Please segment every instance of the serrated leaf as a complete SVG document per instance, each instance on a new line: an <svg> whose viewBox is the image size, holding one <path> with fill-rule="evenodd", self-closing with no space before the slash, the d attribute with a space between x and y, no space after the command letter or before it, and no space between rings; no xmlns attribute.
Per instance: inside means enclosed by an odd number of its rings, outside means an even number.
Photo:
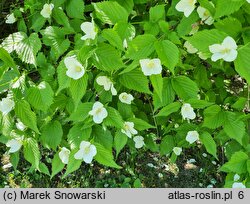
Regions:
<svg viewBox="0 0 250 204"><path fill-rule="evenodd" d="M41 141L45 147L52 148L54 150L56 150L58 146L61 142L63 134L63 130L60 122L56 120L51 122L50 122L46 125L43 128L41 134Z"/></svg>
<svg viewBox="0 0 250 204"><path fill-rule="evenodd" d="M84 1L82 0L68 0L66 6L66 11L68 16L72 18L76 18L83 19L84 11Z"/></svg>
<svg viewBox="0 0 250 204"><path fill-rule="evenodd" d="M114 29L104 29L102 32L102 37L106 39L110 44L117 48L121 50L124 50L123 46L123 42L121 38L118 34Z"/></svg>
<svg viewBox="0 0 250 204"><path fill-rule="evenodd" d="M133 70L127 73L123 73L125 74L120 75L119 80L122 85L129 89L131 89L139 92L146 93L150 94L151 93L148 86L149 83L147 77L139 70Z"/></svg>
<svg viewBox="0 0 250 204"><path fill-rule="evenodd" d="M127 143L128 137L126 135L119 131L117 131L114 138L114 147L116 151L116 158L119 155L120 151L124 148Z"/></svg>
<svg viewBox="0 0 250 204"><path fill-rule="evenodd" d="M56 153L54 156L54 157L52 161L52 169L51 178L52 178L64 168L65 164L64 165L59 157L59 153Z"/></svg>
<svg viewBox="0 0 250 204"><path fill-rule="evenodd" d="M75 105L77 106L78 104L81 100L81 98L85 95L88 83L88 76L85 72L84 76L77 80L71 79L69 89L70 92Z"/></svg>
<svg viewBox="0 0 250 204"><path fill-rule="evenodd" d="M123 126L123 120L119 112L115 109L111 107L107 107L106 109L108 113L108 114L107 118L105 118L103 123L107 126L117 127L118 128L122 128Z"/></svg>
<svg viewBox="0 0 250 204"><path fill-rule="evenodd" d="M57 94L62 90L69 87L70 85L70 79L66 74L67 69L63 61L62 60L57 68L58 82L59 86L57 92Z"/></svg>
<svg viewBox="0 0 250 204"><path fill-rule="evenodd" d="M58 8L54 8L52 14L52 16L58 24L62 25L67 28L70 28L70 26L68 18L64 12L63 9Z"/></svg>
<svg viewBox="0 0 250 204"><path fill-rule="evenodd" d="M202 109L210 106L214 104L214 103L203 100L195 99L190 99L185 102L188 103L194 108Z"/></svg>
<svg viewBox="0 0 250 204"><path fill-rule="evenodd" d="M216 144L213 138L208 132L203 132L205 133L202 133L199 137L201 141L204 145L208 153L210 153L212 155L218 160L217 153L217 149Z"/></svg>
<svg viewBox="0 0 250 204"><path fill-rule="evenodd" d="M0 58L4 63L5 66L6 64L6 70L9 66L10 67L16 68L16 65L14 61L10 55L4 48L0 47ZM0 72L2 73L2 69ZM1 77L1 73L0 75Z"/></svg>
<svg viewBox="0 0 250 204"><path fill-rule="evenodd" d="M166 135L161 142L160 147L160 154L163 155L170 154L175 146L175 144L173 136L167 135Z"/></svg>
<svg viewBox="0 0 250 204"><path fill-rule="evenodd" d="M155 126L153 126L147 122L139 118L129 118L128 121L133 122L135 127L135 129L140 130L138 131L146 130L151 128L155 128Z"/></svg>
<svg viewBox="0 0 250 204"><path fill-rule="evenodd" d="M100 126L95 126L94 125L92 134L94 137L94 142L97 143L102 144L104 148L106 148L108 150L112 151L113 141L113 137L110 131L109 130L105 130Z"/></svg>
<svg viewBox="0 0 250 204"><path fill-rule="evenodd" d="M94 158L97 162L103 165L119 169L123 168L122 167L116 164L114 160L113 155L111 150L108 150L102 146L102 145L98 143L94 143L95 147L96 145L97 152L96 156Z"/></svg>
<svg viewBox="0 0 250 204"><path fill-rule="evenodd" d="M105 2L95 3L93 4L97 17L98 18L104 23L106 23L112 25L113 25L119 22L127 22L128 17L128 13L127 12L121 5L116 2L110 1L103 1Z"/></svg>
<svg viewBox="0 0 250 204"><path fill-rule="evenodd" d="M159 97L161 101L162 99L163 83L163 79L161 75L162 74L158 74L156 75L152 75L150 76L150 80L154 89L154 90L157 94Z"/></svg>
<svg viewBox="0 0 250 204"><path fill-rule="evenodd" d="M46 112L50 106L53 102L53 99L54 93L52 89L48 83L43 81L38 86L32 87L27 90L27 101L34 107L39 110Z"/></svg>
<svg viewBox="0 0 250 204"><path fill-rule="evenodd" d="M32 138L29 138L25 140L23 151L24 155L24 158L36 168L39 169L40 153L37 141L36 140Z"/></svg>
<svg viewBox="0 0 250 204"><path fill-rule="evenodd" d="M41 172L49 176L50 176L50 173L48 167L43 163L41 163L40 162L39 167L40 172Z"/></svg>
<svg viewBox="0 0 250 204"><path fill-rule="evenodd" d="M134 38L131 42L129 42L127 51L125 56L128 58L132 59L137 60L141 59L146 58L154 51L154 46L153 46L156 40L156 39L153 35L147 34L143 34L145 35L139 35Z"/></svg>
<svg viewBox="0 0 250 204"><path fill-rule="evenodd" d="M74 171L75 171L80 168L81 164L83 160L76 160L74 157L74 156L78 150L79 149L75 149L71 151L69 158L69 162L68 162L66 171L64 175L63 174L63 178L64 178L68 175Z"/></svg>
<svg viewBox="0 0 250 204"><path fill-rule="evenodd" d="M241 151L238 151L233 154L230 160L221 167L220 170L226 172L231 172L239 174L246 173L247 171L247 165L248 155L245 153Z"/></svg>
<svg viewBox="0 0 250 204"><path fill-rule="evenodd" d="M181 103L179 102L175 102L173 103L172 103L168 105L161 109L159 113L156 115L157 117L162 116L166 117L175 112L179 111L180 107L181 107Z"/></svg>
<svg viewBox="0 0 250 204"><path fill-rule="evenodd" d="M225 114L218 105L214 105L205 109L204 114L204 121L203 126L206 127L213 129L215 129L223 125L226 118Z"/></svg>
<svg viewBox="0 0 250 204"><path fill-rule="evenodd" d="M15 112L17 116L23 123L23 124L27 126L36 132L39 133L39 131L37 127L37 119L35 113L32 111L28 102L24 100L19 100L15 105Z"/></svg>
<svg viewBox="0 0 250 204"><path fill-rule="evenodd" d="M76 110L70 115L69 119L70 121L79 122L83 121L89 116L89 112L92 108L93 104L92 102L87 102L85 103L79 104Z"/></svg>
<svg viewBox="0 0 250 204"><path fill-rule="evenodd" d="M185 76L178 76L173 78L172 79L172 84L173 88L179 97L185 101L186 100L194 98L197 99L197 94L198 96L199 89L196 83L189 78Z"/></svg>
<svg viewBox="0 0 250 204"><path fill-rule="evenodd" d="M164 41L156 42L155 44L155 48L158 55L161 61L170 71L174 73L174 69L177 64L179 61L179 50L177 46L173 43L171 41L165 40Z"/></svg>

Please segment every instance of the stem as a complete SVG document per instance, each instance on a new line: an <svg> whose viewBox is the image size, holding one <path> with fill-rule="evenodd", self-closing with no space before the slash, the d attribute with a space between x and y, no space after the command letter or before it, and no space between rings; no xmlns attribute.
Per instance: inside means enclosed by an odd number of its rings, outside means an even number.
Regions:
<svg viewBox="0 0 250 204"><path fill-rule="evenodd" d="M157 121L156 121L154 112L152 104L149 97L146 97L149 102L150 108L152 112L153 118L157 133L157 137L159 137L159 133Z"/></svg>

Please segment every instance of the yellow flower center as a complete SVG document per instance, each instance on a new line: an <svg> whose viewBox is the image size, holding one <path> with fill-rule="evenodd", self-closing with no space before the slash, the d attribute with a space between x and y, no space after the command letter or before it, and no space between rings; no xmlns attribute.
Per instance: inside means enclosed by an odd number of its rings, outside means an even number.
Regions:
<svg viewBox="0 0 250 204"><path fill-rule="evenodd" d="M101 113L102 109L103 108L99 108L97 109L96 110L96 114L97 114Z"/></svg>
<svg viewBox="0 0 250 204"><path fill-rule="evenodd" d="M188 3L190 6L194 5L194 0L189 0Z"/></svg>
<svg viewBox="0 0 250 204"><path fill-rule="evenodd" d="M80 66L76 66L75 69L76 72L81 72L82 70L82 68Z"/></svg>
<svg viewBox="0 0 250 204"><path fill-rule="evenodd" d="M230 52L231 50L228 48L226 48L221 51L222 54L226 54Z"/></svg>
<svg viewBox="0 0 250 204"><path fill-rule="evenodd" d="M209 11L207 9L204 13L205 18L206 17L209 17L210 15Z"/></svg>
<svg viewBox="0 0 250 204"><path fill-rule="evenodd" d="M90 146L89 146L84 149L84 153L87 154L90 152Z"/></svg>
<svg viewBox="0 0 250 204"><path fill-rule="evenodd" d="M127 100L127 96L125 95L124 95L121 97L125 100Z"/></svg>
<svg viewBox="0 0 250 204"><path fill-rule="evenodd" d="M152 68L151 69L155 67L155 63L153 61L149 61L147 64L148 68Z"/></svg>

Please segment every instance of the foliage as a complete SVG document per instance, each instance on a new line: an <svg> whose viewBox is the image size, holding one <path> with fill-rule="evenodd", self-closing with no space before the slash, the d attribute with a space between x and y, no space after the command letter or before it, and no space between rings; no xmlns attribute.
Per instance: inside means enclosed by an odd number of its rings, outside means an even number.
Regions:
<svg viewBox="0 0 250 204"><path fill-rule="evenodd" d="M198 0L189 16L182 14L178 8L179 0L165 1L135 0L123 1L119 0L101 1L96 3L80 0L51 0L52 7L44 0L24 0L23 4L10 6L10 12L16 17L13 26L17 30L1 40L0 51L0 92L1 96L0 129L0 142L11 148L10 141L21 145L14 154L6 147L7 152L13 157L13 166L18 168L19 155L23 156L31 165L31 169L37 170L51 177L63 171L65 177L81 167L82 163L91 163L92 159L102 165L118 169L122 168L118 156L123 149L129 154L137 151L133 138L138 135L143 136L142 146L145 150L159 153L164 157L169 157L173 164L179 158L173 151L174 146L189 150L195 146L203 148L217 160L221 161L225 156L227 160L220 170L228 174L224 187L232 187L234 174L238 173L244 186L250 187L250 154L249 79L250 38L248 25L250 21L250 4L245 0ZM188 141L186 137L190 131L198 131L199 139L193 143ZM53 155L52 161L42 162L44 147ZM238 47L223 47L226 37L233 39ZM156 67L160 72L147 76L145 70ZM74 154L83 149L83 160L76 159ZM206 18L197 12L200 6L206 9ZM94 146L92 151L90 146L82 148L82 141L88 141ZM121 98L120 94L125 92L132 95L133 99ZM232 52L238 52L235 58L225 58ZM5 97L12 100L15 106L4 102ZM190 104L190 110L183 109L184 104ZM69 150L69 154L61 152L64 147ZM149 59L148 64L143 64L142 59ZM208 18L214 21L210 24L206 23ZM217 52L211 47L217 44ZM161 63L157 64L153 59L159 59ZM51 10L44 10L45 5ZM219 60L212 60L217 56ZM187 116L183 117L185 111Z"/></svg>

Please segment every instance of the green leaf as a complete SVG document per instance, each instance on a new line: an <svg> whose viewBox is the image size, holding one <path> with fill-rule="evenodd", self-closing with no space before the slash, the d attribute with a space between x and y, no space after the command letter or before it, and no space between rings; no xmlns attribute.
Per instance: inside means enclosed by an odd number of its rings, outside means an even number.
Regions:
<svg viewBox="0 0 250 204"><path fill-rule="evenodd" d="M94 125L92 134L94 137L94 142L97 143L102 144L104 148L105 148L110 151L112 151L113 141L113 137L110 131L108 130L103 129L101 126L95 126Z"/></svg>
<svg viewBox="0 0 250 204"><path fill-rule="evenodd" d="M58 146L61 142L63 134L63 130L60 122L56 120L50 122L43 127L41 134L41 141L44 146L48 148L53 148L51 149L56 150Z"/></svg>
<svg viewBox="0 0 250 204"><path fill-rule="evenodd" d="M218 160L217 153L217 149L216 144L213 138L208 132L203 132L205 133L202 133L199 137L201 141L204 145L208 153L210 153L212 155Z"/></svg>
<svg viewBox="0 0 250 204"><path fill-rule="evenodd" d="M65 65L63 60L62 60L57 68L58 82L59 86L56 94L57 94L62 90L69 87L70 85L70 79L66 74L67 69Z"/></svg>
<svg viewBox="0 0 250 204"><path fill-rule="evenodd" d="M135 130L136 129L140 131L145 130L152 128L156 128L147 122L139 118L129 118L128 121L133 122L135 126Z"/></svg>
<svg viewBox="0 0 250 204"><path fill-rule="evenodd" d="M247 163L247 168L249 175L250 173L250 160L248 160Z"/></svg>
<svg viewBox="0 0 250 204"><path fill-rule="evenodd" d="M95 50L95 54L93 58L94 62L94 64L97 68L101 70L110 72L111 71L117 70L123 67L124 67L124 65L121 59L121 53L112 46L108 44L102 43L103 44L99 44L97 49Z"/></svg>
<svg viewBox="0 0 250 204"><path fill-rule="evenodd" d="M15 152L15 153L10 154L10 161L15 171L16 169L17 171L17 167L20 159L19 154L19 152Z"/></svg>
<svg viewBox="0 0 250 204"><path fill-rule="evenodd" d="M222 166L220 170L226 172L231 172L239 174L246 173L247 171L247 165L248 155L245 153L241 151L239 151L234 153L229 161Z"/></svg>
<svg viewBox="0 0 250 204"><path fill-rule="evenodd" d="M54 18L57 23L67 28L70 28L70 26L68 18L64 12L63 9L58 8L54 8L52 13L52 17Z"/></svg>
<svg viewBox="0 0 250 204"><path fill-rule="evenodd" d="M117 131L114 138L114 147L116 151L116 158L119 155L120 151L124 148L127 143L128 137L126 135L119 131Z"/></svg>
<svg viewBox="0 0 250 204"><path fill-rule="evenodd" d="M64 178L68 175L74 171L75 171L80 168L81 164L83 160L76 160L74 157L74 156L79 149L75 149L71 151L69 158L69 162L68 162L66 171L63 177Z"/></svg>
<svg viewBox="0 0 250 204"><path fill-rule="evenodd" d="M66 5L66 9L67 15L71 18L76 18L83 19L84 11L84 1L80 0L68 0Z"/></svg>
<svg viewBox="0 0 250 204"><path fill-rule="evenodd" d="M213 129L215 129L223 125L226 118L225 113L221 110L220 106L216 105L213 105L205 109L204 114L204 121L203 126L206 127Z"/></svg>
<svg viewBox="0 0 250 204"><path fill-rule="evenodd" d="M162 63L173 73L174 73L174 69L177 64L178 64L179 60L179 50L177 46L170 41L166 40L158 42L155 43L155 48L158 55Z"/></svg>
<svg viewBox="0 0 250 204"><path fill-rule="evenodd" d="M128 49L125 56L128 58L132 59L137 60L141 59L146 58L154 51L154 44L156 40L156 39L153 35L147 34L143 34L145 35L139 35L134 38L128 45Z"/></svg>
<svg viewBox="0 0 250 204"><path fill-rule="evenodd" d="M4 40L2 44L3 48L7 50L10 53L14 51L15 50L18 55L18 56L23 62L36 65L36 55L41 48L41 42L39 38L37 33L32 33L28 38L26 34L26 33L21 32L17 32L10 35Z"/></svg>
<svg viewBox="0 0 250 204"><path fill-rule="evenodd" d="M53 160L52 161L52 169L51 178L52 178L64 168L65 164L64 165L59 157L59 153L56 153L54 156Z"/></svg>
<svg viewBox="0 0 250 204"><path fill-rule="evenodd" d="M6 68L9 67L11 67L16 68L16 64L15 63L10 55L4 48L0 47L0 58L4 63L5 66L6 64Z"/></svg>
<svg viewBox="0 0 250 204"><path fill-rule="evenodd" d="M111 45L121 50L124 50L123 46L123 42L121 38L118 34L117 31L116 31L112 29L104 29L102 32L102 37L106 39Z"/></svg>
<svg viewBox="0 0 250 204"><path fill-rule="evenodd" d="M210 13L211 15L212 13L212 17L213 16L215 12L215 8L214 7L209 0L198 0L199 4L200 2L201 7L206 8Z"/></svg>
<svg viewBox="0 0 250 204"><path fill-rule="evenodd" d="M99 18L103 23L107 23L108 24L113 25L119 22L127 22L128 17L128 13L127 12L119 3L112 1L106 1L98 3L93 3L97 18Z"/></svg>
<svg viewBox="0 0 250 204"><path fill-rule="evenodd" d="M163 155L170 154L175 146L174 137L169 135L166 135L161 142L160 147L160 154Z"/></svg>
<svg viewBox="0 0 250 204"><path fill-rule="evenodd" d="M123 126L123 122L124 122L119 112L115 109L111 107L107 107L106 109L108 113L107 119L106 117L104 120L104 124L107 126L111 126L119 128L122 128Z"/></svg>
<svg viewBox="0 0 250 204"><path fill-rule="evenodd" d="M77 80L71 79L69 89L70 92L75 105L77 106L78 104L81 100L84 95L85 95L88 83L88 76L85 72L84 76Z"/></svg>
<svg viewBox="0 0 250 204"><path fill-rule="evenodd" d="M192 25L196 23L199 18L198 14L196 12L192 12L192 14L188 17L183 16L183 17L177 27L177 31L179 36L184 36L189 34L192 30Z"/></svg>
<svg viewBox="0 0 250 204"><path fill-rule="evenodd" d="M15 111L16 115L23 123L23 124L27 126L36 132L39 133L39 131L37 127L37 119L35 113L32 111L28 102L24 100L19 100L15 105Z"/></svg>
<svg viewBox="0 0 250 204"><path fill-rule="evenodd" d="M224 126L224 130L230 138L234 139L242 145L242 140L244 136L245 132L245 126L244 122L243 122L238 119L237 118L235 113L231 112L226 112L226 118L223 128Z"/></svg>
<svg viewBox="0 0 250 204"><path fill-rule="evenodd" d="M157 117L162 116L166 117L173 113L177 112L177 110L178 112L181 106L181 103L179 102L175 102L173 103L172 103L168 105L161 109L159 113L156 115Z"/></svg>
<svg viewBox="0 0 250 204"><path fill-rule="evenodd" d="M129 89L131 89L139 92L146 93L150 94L151 93L148 86L149 83L147 77L139 70L134 70L127 73L120 75L119 80L122 85Z"/></svg>
<svg viewBox="0 0 250 204"><path fill-rule="evenodd" d="M245 0L230 0L232 1L224 0L217 0L216 7L216 11L214 16L215 20L217 18L223 17L221 16L229 15L235 12L240 9L240 8L245 2Z"/></svg>
<svg viewBox="0 0 250 204"><path fill-rule="evenodd" d="M79 148L81 142L84 141L88 141L89 137L90 138L92 131L92 129L90 128L83 128L83 125L81 124L75 124L69 131L68 135L67 136L67 140L71 148L72 149Z"/></svg>
<svg viewBox="0 0 250 204"><path fill-rule="evenodd" d="M103 165L119 169L123 168L122 167L116 164L113 157L112 151L105 148L100 144L98 143L94 143L95 147L96 145L97 152L96 156L94 158L97 162Z"/></svg>
<svg viewBox="0 0 250 204"><path fill-rule="evenodd" d="M157 74L159 75L152 75L150 76L150 80L154 89L154 90L159 97L161 101L162 99L163 83L163 79L161 75L162 74Z"/></svg>
<svg viewBox="0 0 250 204"><path fill-rule="evenodd" d="M185 76L179 76L172 78L172 84L173 88L179 97L185 101L186 100L194 98L197 99L198 91L199 93L199 88L198 88L196 83L189 78Z"/></svg>
<svg viewBox="0 0 250 204"><path fill-rule="evenodd" d="M151 21L155 23L160 20L165 20L165 5L161 4L163 5L157 5L153 7L150 8L149 13L149 17L150 21Z"/></svg>
<svg viewBox="0 0 250 204"><path fill-rule="evenodd" d="M39 171L49 176L50 176L50 173L48 168L44 163L40 163L39 166Z"/></svg>
<svg viewBox="0 0 250 204"><path fill-rule="evenodd" d="M214 103L203 100L195 99L190 99L185 102L189 103L193 108L202 109L208 107L214 104Z"/></svg>
<svg viewBox="0 0 250 204"><path fill-rule="evenodd" d="M221 44L223 40L227 37L227 34L216 29L213 29L209 30L203 30L196 33L191 37L184 38L202 53L208 57L212 55L210 51L209 50L209 46L215 44Z"/></svg>
<svg viewBox="0 0 250 204"><path fill-rule="evenodd" d="M25 140L24 145L23 154L24 152L24 158L36 168L39 169L40 155L40 153L37 141L36 140L32 138L29 138Z"/></svg>
<svg viewBox="0 0 250 204"><path fill-rule="evenodd" d="M131 13L134 7L134 3L133 0L125 0L127 1L121 0L112 0L110 1L115 1L119 3L120 5L126 9L128 13Z"/></svg>
<svg viewBox="0 0 250 204"><path fill-rule="evenodd" d="M50 106L53 102L53 99L54 93L52 89L48 83L43 81L37 86L32 87L27 90L27 101L35 108L42 111L46 112Z"/></svg>
<svg viewBox="0 0 250 204"><path fill-rule="evenodd" d="M238 54L237 58L234 62L235 67L236 71L240 74L241 77L245 78L248 83L250 84L250 60L249 62L250 56L250 43L247 44L243 46L238 49Z"/></svg>
<svg viewBox="0 0 250 204"><path fill-rule="evenodd" d="M92 108L93 104L92 102L87 102L85 103L79 104L76 110L70 115L69 119L70 121L79 122L83 121L89 116L89 112Z"/></svg>

